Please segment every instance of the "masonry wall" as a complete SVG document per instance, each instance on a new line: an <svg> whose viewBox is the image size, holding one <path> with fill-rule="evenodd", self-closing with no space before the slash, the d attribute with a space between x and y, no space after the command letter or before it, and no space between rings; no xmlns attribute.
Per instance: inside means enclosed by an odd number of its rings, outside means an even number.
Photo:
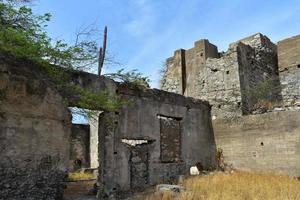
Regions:
<svg viewBox="0 0 300 200"><path fill-rule="evenodd" d="M217 147L223 149L224 158L225 162L233 165L234 168L242 170L253 171L263 171L287 174L298 177L300 176L300 159L299 155L300 151L300 111L283 111L281 112L274 112L257 115L244 116L231 121L221 120L217 120L213 121L213 124Z"/></svg>
<svg viewBox="0 0 300 200"><path fill-rule="evenodd" d="M280 88L277 59L277 50L276 45L271 42L267 37L258 33L231 44L228 50L224 53L218 53L217 47L206 40L200 40L196 42L193 48L185 51L185 59L186 67L185 74L186 88L182 94L199 99L209 101L212 106L212 114L214 118L230 118L244 114L250 114L257 109L258 105L262 101L281 101ZM178 65L167 66L167 72L164 77L164 82L169 84L163 85L162 89L168 91L173 92L175 91L168 89L177 85L167 85L173 83L167 80L175 78L169 76L170 66L173 71Z"/></svg>
<svg viewBox="0 0 300 200"><path fill-rule="evenodd" d="M69 170L71 171L75 171L84 168L89 168L90 166L90 127L89 125L77 124L73 124L72 127L72 131L70 141L70 163Z"/></svg>
<svg viewBox="0 0 300 200"><path fill-rule="evenodd" d="M205 63L207 58L218 58L219 54L218 53L217 47L212 44L207 40L199 40L194 43L194 47L186 51L186 88L183 94L183 95L193 97L197 96L200 89L201 88L197 88L197 86L198 76L203 74L203 70L205 70Z"/></svg>
<svg viewBox="0 0 300 200"><path fill-rule="evenodd" d="M282 86L282 94L284 101L285 106L299 106L300 104L300 48L300 35L298 35L278 42L278 56L280 75L280 79Z"/></svg>
<svg viewBox="0 0 300 200"><path fill-rule="evenodd" d="M108 196L113 195L117 195L125 191L142 189L147 186L154 185L158 183L167 183L175 179L181 174L188 174L190 168L200 161L206 169L215 167L215 146L211 123L210 107L207 103L178 95L157 90L144 90L130 89L126 88L118 88L119 94L132 102L125 106L118 112L102 115L101 122L100 138L107 138L99 145L100 167L100 191ZM121 140L144 140L147 142L134 146L130 145ZM167 141L164 137L168 137Z"/></svg>
<svg viewBox="0 0 300 200"><path fill-rule="evenodd" d="M164 77L166 77L161 80L161 88L164 88L164 90L175 93L179 94L183 94L186 87L186 80L185 82L186 77L185 72L186 68L185 57L185 50L181 49L180 49L174 52L174 56L167 59L166 64L167 68L165 72Z"/></svg>
<svg viewBox="0 0 300 200"><path fill-rule="evenodd" d="M61 97L45 80L47 80L43 73L39 72L39 67L28 61L16 59L5 54L0 54L0 159L0 199L60 199L62 194L63 186L62 182L68 167L69 155L69 139L71 132L71 116Z"/></svg>
<svg viewBox="0 0 300 200"><path fill-rule="evenodd" d="M96 93L107 91L114 95L117 89L117 85L114 81L103 76L98 77L100 76L93 74L89 73L80 71L72 71L71 73L70 71L71 79L73 82L81 87ZM90 131L90 167L93 168L99 168L98 154L99 136L98 138L99 118L99 114L104 111L99 110L93 110L93 116L89 119ZM71 95L73 96L63 95L69 99L70 105L68 106L75 106L81 108L81 106L78 102L79 98L78 96Z"/></svg>
<svg viewBox="0 0 300 200"><path fill-rule="evenodd" d="M242 97L242 110L244 114L251 114L255 110L264 106L262 102L273 102L273 104L279 104L281 101L281 89L279 80L277 58L277 50L275 45L266 37L260 34L252 36L252 40L246 39L247 42L243 43L243 41L238 44L238 56L239 68L240 82Z"/></svg>
<svg viewBox="0 0 300 200"><path fill-rule="evenodd" d="M238 69L238 61L237 50L235 46L219 58L208 58L206 61L206 65L199 73L195 85L198 89L195 93L195 98L199 99L203 99L209 101L212 106L212 114L214 118L224 117L225 116L230 118L233 116L242 114L241 108L241 100L240 83Z"/></svg>

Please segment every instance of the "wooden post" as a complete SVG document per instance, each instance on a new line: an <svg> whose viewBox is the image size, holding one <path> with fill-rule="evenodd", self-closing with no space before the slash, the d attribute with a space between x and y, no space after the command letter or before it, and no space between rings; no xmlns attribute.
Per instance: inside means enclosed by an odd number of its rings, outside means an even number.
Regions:
<svg viewBox="0 0 300 200"><path fill-rule="evenodd" d="M98 74L100 77L101 73L104 63L105 55L106 51L107 35L107 26L105 26L104 31L103 41L103 45L104 46L100 47L99 51L98 64Z"/></svg>

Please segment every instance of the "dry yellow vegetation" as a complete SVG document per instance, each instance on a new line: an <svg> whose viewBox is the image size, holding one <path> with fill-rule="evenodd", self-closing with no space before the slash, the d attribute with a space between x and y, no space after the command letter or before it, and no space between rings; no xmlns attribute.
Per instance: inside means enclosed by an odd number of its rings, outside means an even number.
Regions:
<svg viewBox="0 0 300 200"><path fill-rule="evenodd" d="M270 174L239 172L231 174L224 174L217 173L206 176L199 176L186 179L183 184L187 190L175 198L171 196L173 195L167 192L162 196L151 196L144 198L147 200L171 200L175 199L182 200L300 200L300 181L295 178L293 178L286 176L278 176Z"/></svg>
<svg viewBox="0 0 300 200"><path fill-rule="evenodd" d="M96 177L93 173L89 173L80 171L81 172L73 172L68 174L68 180L72 181L85 180L96 179Z"/></svg>

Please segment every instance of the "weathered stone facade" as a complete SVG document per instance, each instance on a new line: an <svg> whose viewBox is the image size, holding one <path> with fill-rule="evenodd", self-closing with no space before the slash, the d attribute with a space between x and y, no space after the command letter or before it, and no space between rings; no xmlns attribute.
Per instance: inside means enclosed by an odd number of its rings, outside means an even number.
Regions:
<svg viewBox="0 0 300 200"><path fill-rule="evenodd" d="M131 88L127 85L117 83L109 79L88 73L75 71L69 72L73 83L96 92L107 91L118 94L129 102L119 110L111 113L99 111L100 117L91 123L96 127L92 130L87 126L71 124L71 116L67 106L75 107L79 106L78 97L64 92L58 93L50 82L46 72L31 62L1 55L0 72L0 89L1 93L0 116L0 134L1 154L0 169L1 179L0 184L1 188L0 199L61 199L66 172L89 166L89 151L93 160L96 152L99 159L94 161L95 165L99 162L99 184L100 188L99 197L108 197L141 189L162 182L168 182L176 179L179 175L188 173L190 167L199 162L206 168L214 168L216 164L215 157L215 146L210 113L211 106L206 102L185 97L177 94L143 88ZM63 97L69 99L69 105L64 104ZM98 138L91 143L92 138Z"/></svg>
<svg viewBox="0 0 300 200"><path fill-rule="evenodd" d="M227 52L223 53L218 53L217 47L211 44L206 40L197 41L192 49L180 51L185 59L175 63L170 66L168 61L166 73L162 82L162 89L167 91L174 92L199 99L207 100L213 105L212 112L214 117L219 118L237 116L244 114L249 114L255 109L260 99L264 99L281 101L279 86L277 51L276 45L271 42L266 36L259 33L231 44ZM264 94L260 94L262 97L256 95L258 88L262 87L267 84L269 84L267 89ZM178 79L178 73L182 84L172 85L174 79ZM181 68L184 73L179 74L177 68ZM174 60L179 58L175 56L167 60ZM184 90L178 90L176 87L184 88ZM182 64L176 66L176 63Z"/></svg>
<svg viewBox="0 0 300 200"><path fill-rule="evenodd" d="M90 121L91 126L72 125L68 106L80 106L77 96L58 93L48 80L47 73L43 72L40 67L29 61L17 59L5 54L0 54L0 189L0 199L61 199L64 179L67 171L87 167L98 168L99 198L116 198L158 183L169 183L182 174L187 174L191 166L201 163L205 169L213 169L216 165L216 145L222 149L227 163L238 169L249 170L284 172L294 176L300 176L299 161L299 148L300 118L299 111L272 112L261 115L241 116L247 114L252 114L261 100L282 102L281 94L286 108L279 108L299 110L300 67L299 63L300 47L300 35L280 42L277 47L266 36L257 34L231 44L227 52L219 53L216 46L205 40L197 41L192 49L186 50L181 49L176 51L173 57L167 60L167 69L161 88L174 93L144 88L133 88L96 75L77 71L68 72L73 83L96 92L107 91L119 95L129 103L114 112L97 111L96 118ZM63 97L69 99L70 105L63 104ZM207 101L211 102L213 116L211 116L211 107ZM277 51L279 58L279 69L278 71Z"/></svg>
<svg viewBox="0 0 300 200"><path fill-rule="evenodd" d="M45 75L40 71L38 66L28 61L15 59L7 55L1 54L0 57L0 158L0 200L14 200L29 199L35 200L46 199L53 200L61 198L63 190L63 182L68 168L69 154L69 139L71 132L71 116L60 95L46 81Z"/></svg>
<svg viewBox="0 0 300 200"><path fill-rule="evenodd" d="M117 112L107 114L103 113L100 117L99 148L99 159L100 163L99 172L99 181L101 197L113 197L118 199L123 192L130 192L163 182L167 183L175 179L181 174L188 174L189 168L199 162L207 169L215 167L215 146L210 116L210 107L208 103L188 98L172 93L157 90L143 89L132 89L122 86L118 86L118 93L131 102Z"/></svg>
<svg viewBox="0 0 300 200"><path fill-rule="evenodd" d="M300 35L298 35L278 42L278 57L279 63L280 79L282 86L282 95L285 106L300 106Z"/></svg>
<svg viewBox="0 0 300 200"><path fill-rule="evenodd" d="M167 85L179 74L172 73L177 69L173 64L170 71L167 62L167 70L162 85L162 89L193 97L206 100L212 105L213 126L217 147L222 149L225 162L240 170L271 171L277 173L283 173L299 177L300 173L299 162L299 152L300 148L299 141L300 126L299 122L300 90L300 35L280 41L276 46L266 37L259 33L230 44L227 52L217 54L217 49L206 40L201 40L201 48L196 46L190 50L182 50L185 64L181 64L178 68L185 68L184 73L180 74L180 79L186 81L182 91L174 89L174 86ZM270 103L269 113L258 115L253 115L260 104ZM215 52L206 57L206 51ZM191 78L187 78L189 73L195 74Z"/></svg>

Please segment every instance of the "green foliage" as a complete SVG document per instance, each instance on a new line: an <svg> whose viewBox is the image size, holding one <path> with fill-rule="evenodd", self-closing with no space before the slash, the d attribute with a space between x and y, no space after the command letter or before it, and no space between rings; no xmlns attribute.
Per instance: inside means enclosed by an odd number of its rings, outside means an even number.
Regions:
<svg viewBox="0 0 300 200"><path fill-rule="evenodd" d="M1 50L12 53L16 56L29 58L35 61L46 61L47 63L62 66L68 68L82 69L96 62L97 56L97 45L96 41L79 40L77 39L74 45L69 45L62 40L54 41L48 36L46 30L45 32L46 23L50 21L51 16L50 12L39 16L33 14L31 9L25 6L15 7L11 4L0 1L0 46Z"/></svg>
<svg viewBox="0 0 300 200"><path fill-rule="evenodd" d="M48 35L45 28L50 20L51 14L47 13L43 15L35 15L30 8L21 3L31 2L28 0L0 0L0 51L9 53L17 57L29 59L37 63L48 73L56 88L60 91L72 94L80 97L80 106L87 109L96 110L111 111L117 109L124 104L119 96L111 94L107 91L98 93L93 92L90 90L81 88L73 85L67 72L69 70L63 70L57 66L63 67L67 69L78 69L83 70L92 66L97 63L98 51L96 40L83 39L79 36L90 34L86 32L77 34L75 44L70 45L61 40L53 41ZM125 73L123 69L115 73L106 76L119 80L125 83L129 83L135 85L147 85L149 80L135 70Z"/></svg>
<svg viewBox="0 0 300 200"><path fill-rule="evenodd" d="M124 72L124 69L121 69L115 73L108 74L104 75L116 81L119 81L125 84L128 84L139 87L149 87L149 78L144 76L136 70L132 70L127 72Z"/></svg>
<svg viewBox="0 0 300 200"><path fill-rule="evenodd" d="M90 110L99 110L100 107L102 111L111 111L115 110L119 108L123 105L127 103L126 102L122 100L120 96L115 94L111 94L110 92L106 91L95 93L87 89L82 89L81 87L75 86L75 89L80 96L81 96L80 107Z"/></svg>
<svg viewBox="0 0 300 200"><path fill-rule="evenodd" d="M282 88L280 84L276 84L276 82L271 78L267 79L265 79L256 83L256 85L249 89L246 93L248 99L255 103L253 106L254 109L263 108L267 109L271 109L275 106L277 105L279 100L277 95L281 93Z"/></svg>
<svg viewBox="0 0 300 200"><path fill-rule="evenodd" d="M164 85L166 81L166 76L168 65L167 67L167 62L163 62L159 71L160 81L160 87L161 89Z"/></svg>
<svg viewBox="0 0 300 200"><path fill-rule="evenodd" d="M41 16L34 16L31 9L24 6L15 9L12 5L0 2L0 46L1 50L6 51L12 53L16 56L23 57L27 57L31 59L36 60L43 58L47 55L47 50L50 45L50 40L43 29L45 25L45 22L49 21L51 16L50 14L46 14Z"/></svg>

